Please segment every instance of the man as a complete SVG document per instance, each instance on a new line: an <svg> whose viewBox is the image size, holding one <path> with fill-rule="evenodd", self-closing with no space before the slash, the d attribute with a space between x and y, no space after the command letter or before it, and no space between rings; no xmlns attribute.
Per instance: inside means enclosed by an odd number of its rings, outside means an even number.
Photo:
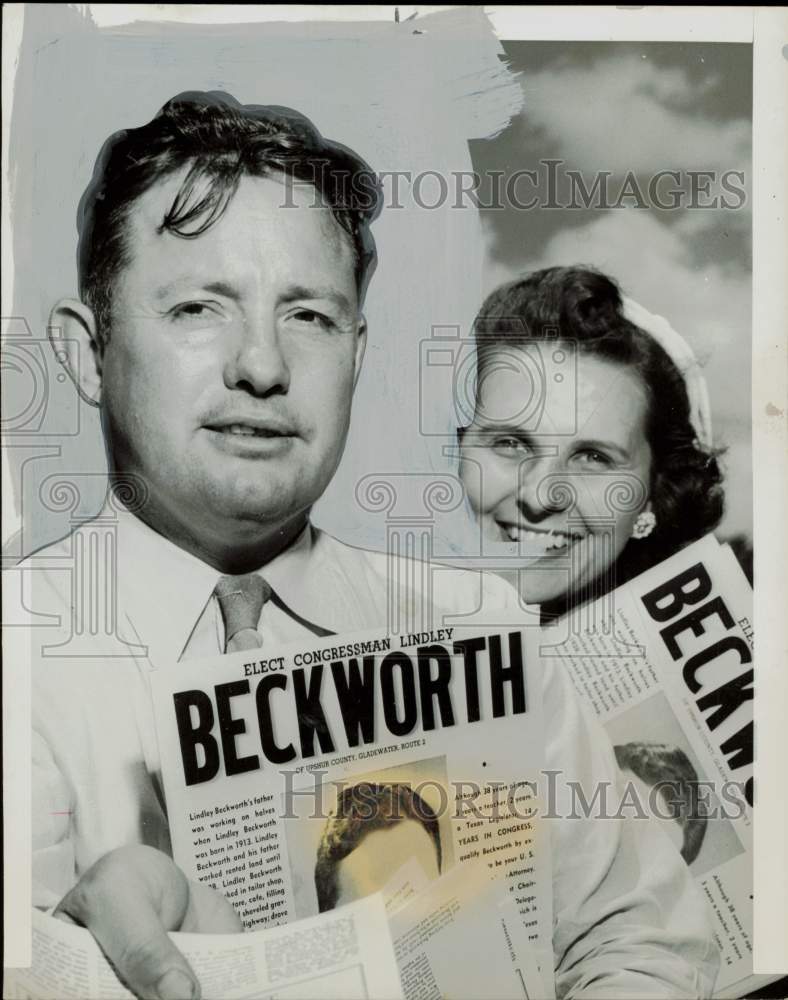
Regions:
<svg viewBox="0 0 788 1000"><path fill-rule="evenodd" d="M377 783L364 782L342 789L335 810L326 823L318 848L314 879L320 913L332 909L382 889L399 868L411 858L416 858L428 878L435 879L441 873L442 851L438 817L420 795L407 784L397 782Z"/></svg>
<svg viewBox="0 0 788 1000"><path fill-rule="evenodd" d="M686 864L691 865L700 853L705 837L708 819L705 808L700 808L699 787L701 783L697 770L685 752L678 746L654 742L635 741L613 746L616 760L625 778L632 783L642 802L648 802L648 810L655 820L667 826L668 836L674 839Z"/></svg>
<svg viewBox="0 0 788 1000"><path fill-rule="evenodd" d="M368 227L379 206L363 163L292 113L241 106L228 97L192 94L173 100L149 125L112 137L80 206L80 299L60 301L52 314L81 395L99 406L115 493L101 517L28 561L35 609L48 629L33 642L35 901L89 927L132 990L143 997L198 996L199 984L164 929L232 929L238 924L224 899L187 881L172 863L148 681L149 669L170 660L385 625L389 595L386 556L353 549L312 528L308 513L329 482L342 453L367 333L361 310L374 253ZM568 821L555 825L555 949L560 994L576 996L702 996L710 992L716 960L704 909L677 854L668 843L626 821ZM77 552L99 549L93 533L106 514L117 528L109 549L117 565L117 591L111 603L121 652L101 646L70 656L68 642L75 606L59 572ZM614 781L615 765L610 746L583 714L565 677L547 666L543 674L548 766L559 773L557 799L568 799L565 779ZM499 579L458 571L438 574L428 604L436 618L486 607L517 608L516 594ZM411 612L428 602L416 587Z"/></svg>

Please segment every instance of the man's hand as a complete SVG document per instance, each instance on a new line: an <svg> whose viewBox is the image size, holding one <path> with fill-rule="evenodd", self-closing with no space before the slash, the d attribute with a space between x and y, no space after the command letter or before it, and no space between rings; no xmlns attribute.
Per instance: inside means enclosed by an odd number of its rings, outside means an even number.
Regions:
<svg viewBox="0 0 788 1000"><path fill-rule="evenodd" d="M203 933L225 933L242 931L242 923L230 904L219 892L189 881L168 855L149 847L137 845L119 848L105 855L85 873L77 884L58 904L54 916L85 926L93 935L128 988L143 1000L197 1000L201 994L198 980L185 958L172 943L166 932L176 930Z"/></svg>

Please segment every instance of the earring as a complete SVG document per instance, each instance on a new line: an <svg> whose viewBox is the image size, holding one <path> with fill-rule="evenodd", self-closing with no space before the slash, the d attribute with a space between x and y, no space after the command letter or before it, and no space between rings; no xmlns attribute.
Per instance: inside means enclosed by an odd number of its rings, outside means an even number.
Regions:
<svg viewBox="0 0 788 1000"><path fill-rule="evenodd" d="M634 523L631 536L634 539L643 539L649 536L653 531L657 523L655 514L651 511L644 510L639 514Z"/></svg>

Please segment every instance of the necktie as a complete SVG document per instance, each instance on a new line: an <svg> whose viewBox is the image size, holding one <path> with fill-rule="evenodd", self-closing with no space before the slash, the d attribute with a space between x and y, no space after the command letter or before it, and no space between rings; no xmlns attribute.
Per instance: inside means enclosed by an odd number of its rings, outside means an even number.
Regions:
<svg viewBox="0 0 788 1000"><path fill-rule="evenodd" d="M225 627L225 653L258 648L262 646L263 640L257 628L263 605L271 597L271 588L258 574L248 574L243 576L222 576L216 586L214 592L219 604Z"/></svg>

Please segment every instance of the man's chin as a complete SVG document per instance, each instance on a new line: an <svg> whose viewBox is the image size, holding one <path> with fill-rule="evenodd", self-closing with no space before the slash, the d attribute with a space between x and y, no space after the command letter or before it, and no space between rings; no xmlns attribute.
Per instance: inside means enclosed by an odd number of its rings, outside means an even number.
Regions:
<svg viewBox="0 0 788 1000"><path fill-rule="evenodd" d="M257 526L274 528L285 525L300 518L305 520L310 506L305 507L294 498L267 497L258 495L254 498L229 496L206 512L206 518L210 517L214 523L222 525L223 531L230 535L238 535Z"/></svg>
<svg viewBox="0 0 788 1000"><path fill-rule="evenodd" d="M301 512L308 512L325 489L325 484L312 478L277 475L278 470L270 466L262 476L258 469L253 476L241 476L213 482L206 501L214 517L227 522L273 524L289 522Z"/></svg>

